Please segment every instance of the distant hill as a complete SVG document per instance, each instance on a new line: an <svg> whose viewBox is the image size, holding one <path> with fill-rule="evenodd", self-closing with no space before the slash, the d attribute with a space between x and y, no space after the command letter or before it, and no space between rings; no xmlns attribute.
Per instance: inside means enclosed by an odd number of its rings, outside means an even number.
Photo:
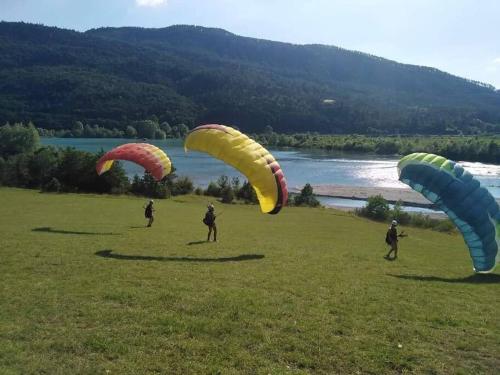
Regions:
<svg viewBox="0 0 500 375"><path fill-rule="evenodd" d="M280 132L317 131L323 133L466 133L483 132L500 133L500 92L488 85L463 79L432 68L408 65L361 53L324 45L295 45L237 36L224 30L189 26L175 26L159 29L148 29L127 27L93 29L84 33L32 24L1 22L0 27L0 123L33 120L37 126L49 128L69 128L76 120L122 130L133 121L154 118L174 124L185 123L191 126L206 122L216 122L234 125L245 131L262 131L267 125Z"/></svg>

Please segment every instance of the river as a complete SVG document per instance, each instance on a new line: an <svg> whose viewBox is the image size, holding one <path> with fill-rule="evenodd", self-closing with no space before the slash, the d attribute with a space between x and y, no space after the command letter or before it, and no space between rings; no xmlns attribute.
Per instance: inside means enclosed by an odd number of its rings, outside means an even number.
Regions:
<svg viewBox="0 0 500 375"><path fill-rule="evenodd" d="M314 185L329 184L368 187L386 187L403 188L407 186L398 181L396 166L399 158L392 156L382 156L370 154L356 154L322 150L288 149L270 149L284 172L290 189L301 188L306 182ZM185 153L181 140L147 140L151 143L162 149L168 154L174 165L179 176L187 176L191 178L196 186L206 187L210 181L215 181L220 175L237 176L244 179L239 172L224 163L205 154L194 152ZM127 139L48 138L42 138L42 144L60 147L73 147L80 150L95 152L102 150L107 151L121 144L139 141ZM495 198L500 198L500 166L481 163L462 162L463 167L476 176ZM365 203L348 199L330 198L320 198L323 204L351 207L359 207ZM143 173L143 169L139 166L129 162L122 162L129 177Z"/></svg>

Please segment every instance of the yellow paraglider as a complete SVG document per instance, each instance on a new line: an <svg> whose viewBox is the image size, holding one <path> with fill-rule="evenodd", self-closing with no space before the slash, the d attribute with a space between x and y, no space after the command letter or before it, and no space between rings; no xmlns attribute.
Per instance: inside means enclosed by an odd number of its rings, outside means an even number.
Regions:
<svg viewBox="0 0 500 375"><path fill-rule="evenodd" d="M216 158L221 160L237 169L246 177L256 192L262 213L277 214L286 203L288 198L288 194L286 182L284 175L278 163L269 151L249 137L230 127L222 125L211 124L197 127L188 134L184 146L185 150L193 150L207 153Z"/></svg>

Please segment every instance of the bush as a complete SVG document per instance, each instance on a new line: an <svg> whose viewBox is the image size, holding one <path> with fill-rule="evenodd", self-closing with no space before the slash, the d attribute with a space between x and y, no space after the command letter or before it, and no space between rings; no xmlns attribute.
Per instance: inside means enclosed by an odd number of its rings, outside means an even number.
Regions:
<svg viewBox="0 0 500 375"><path fill-rule="evenodd" d="M388 204L386 200L380 195L375 195L377 196L372 196L368 198L366 206L356 211L359 215L370 218L376 220L383 221L387 219L389 215L390 209Z"/></svg>
<svg viewBox="0 0 500 375"><path fill-rule="evenodd" d="M159 129L158 128L155 132L155 139L163 140L166 139L166 134L163 130Z"/></svg>
<svg viewBox="0 0 500 375"><path fill-rule="evenodd" d="M30 123L26 126L22 124L16 124L12 126L8 124L0 127L0 156L7 157L23 153L31 153L39 147L40 139L38 132L32 123Z"/></svg>
<svg viewBox="0 0 500 375"><path fill-rule="evenodd" d="M228 176L222 175L218 178L217 183L217 184L220 190L221 194L224 189L230 186L229 180Z"/></svg>
<svg viewBox="0 0 500 375"><path fill-rule="evenodd" d="M399 224L404 225L408 225L411 221L411 217L410 213L403 211L402 207L403 203L402 201L398 201L394 206L393 210L391 211L389 216L392 217L392 220L396 220Z"/></svg>
<svg viewBox="0 0 500 375"><path fill-rule="evenodd" d="M27 188L31 187L32 181L32 177L30 173L30 160L33 155L27 154L17 154L7 159L4 165L3 181L6 186L13 186L18 187Z"/></svg>
<svg viewBox="0 0 500 375"><path fill-rule="evenodd" d="M315 197L313 193L313 189L311 185L307 183L302 190L300 194L295 196L293 201L294 205L298 206L305 205L311 207L317 207L321 204L320 203Z"/></svg>
<svg viewBox="0 0 500 375"><path fill-rule="evenodd" d="M178 180L173 182L172 185L172 195L178 195L189 194L193 192L194 188L192 181L187 177L180 177Z"/></svg>
<svg viewBox="0 0 500 375"><path fill-rule="evenodd" d="M230 186L226 186L221 192L221 199L222 203L232 203L235 197L235 195L233 190Z"/></svg>
<svg viewBox="0 0 500 375"><path fill-rule="evenodd" d="M50 181L43 186L42 187L42 191L49 192L60 192L62 188L61 184L57 178L53 177Z"/></svg>
<svg viewBox="0 0 500 375"><path fill-rule="evenodd" d="M447 219L445 220L440 220L439 222L433 229L440 232L451 232L455 230L455 226L451 220Z"/></svg>
<svg viewBox="0 0 500 375"><path fill-rule="evenodd" d="M245 203L251 203L255 204L258 203L257 195L256 195L255 191L252 186L248 181L245 181L242 186L236 193L236 197L245 201Z"/></svg>
<svg viewBox="0 0 500 375"><path fill-rule="evenodd" d="M219 197L221 196L221 191L219 187L214 182L210 182L207 188L204 193L204 194L208 196Z"/></svg>
<svg viewBox="0 0 500 375"><path fill-rule="evenodd" d="M125 134L127 138L135 138L137 137L137 133L136 129L132 126L131 127L130 125L126 127Z"/></svg>
<svg viewBox="0 0 500 375"><path fill-rule="evenodd" d="M427 215L425 215L419 212L412 215L411 224L414 226L424 228L430 228L436 223L433 223L434 220L437 221L437 219L432 219Z"/></svg>
<svg viewBox="0 0 500 375"><path fill-rule="evenodd" d="M402 210L402 202L397 202L395 205L393 210L390 210L388 204L381 195L369 197L368 200L367 205L364 207L355 211L358 215L377 220L385 220L381 218L392 220L397 220L399 225L407 225L434 230L442 232L450 232L455 230L455 225L448 219L441 219L433 218L420 212L416 213L410 213Z"/></svg>
<svg viewBox="0 0 500 375"><path fill-rule="evenodd" d="M194 191L195 194L198 195L203 195L203 193L204 193L202 188L201 187L197 187Z"/></svg>
<svg viewBox="0 0 500 375"><path fill-rule="evenodd" d="M6 169L5 161L0 155L0 186L3 185L5 169Z"/></svg>
<svg viewBox="0 0 500 375"><path fill-rule="evenodd" d="M147 171L141 179L136 175L134 176L130 191L134 194L139 195L146 196L152 198L168 198L172 195L170 190L167 185L167 180L165 179L159 182L157 182Z"/></svg>
<svg viewBox="0 0 500 375"><path fill-rule="evenodd" d="M137 132L137 136L140 138L154 139L156 134L156 132L159 128L158 125L150 120L146 120L142 121L138 121L133 124Z"/></svg>

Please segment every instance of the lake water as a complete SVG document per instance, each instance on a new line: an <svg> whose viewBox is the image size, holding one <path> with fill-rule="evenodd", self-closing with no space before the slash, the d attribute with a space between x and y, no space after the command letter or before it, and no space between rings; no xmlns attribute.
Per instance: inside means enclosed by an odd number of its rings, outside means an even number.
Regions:
<svg viewBox="0 0 500 375"><path fill-rule="evenodd" d="M290 189L301 188L305 183L318 184L332 184L369 187L390 187L403 188L407 186L398 181L396 166L399 158L393 156L383 157L376 155L346 153L322 150L270 149L284 172ZM168 155L175 166L177 175L190 177L196 186L206 187L210 181L214 181L221 175L244 177L237 171L220 161L202 153L194 152L185 153L182 144L182 140L147 140L151 143L164 150ZM98 139L42 138L42 144L63 147L73 147L80 150L95 152L102 150L107 151L121 144L138 141L126 139ZM480 163L461 162L464 168L475 175L481 182L496 198L500 198L500 166ZM344 205L350 207L362 206L365 202L346 199L328 198L320 198L324 204ZM142 175L143 169L139 166L129 162L123 162L123 166L130 177L136 174Z"/></svg>

